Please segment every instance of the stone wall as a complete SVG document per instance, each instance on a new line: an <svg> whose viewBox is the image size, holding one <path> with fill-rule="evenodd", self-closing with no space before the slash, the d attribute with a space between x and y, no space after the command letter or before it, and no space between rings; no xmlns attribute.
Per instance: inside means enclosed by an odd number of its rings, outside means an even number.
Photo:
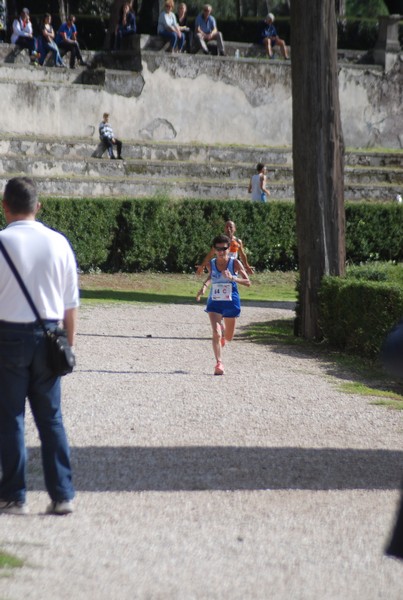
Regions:
<svg viewBox="0 0 403 600"><path fill-rule="evenodd" d="M40 135L97 137L97 126L104 111L110 112L116 135L125 139L174 140L179 143L192 142L282 146L291 144L292 137L291 108L291 64L281 60L223 58L186 55L175 56L149 51L142 51L142 73L118 70L74 71L50 68L36 70L30 67L15 64L13 74L5 75L0 67L0 89L3 109L0 114L0 132ZM346 146L359 147L380 146L394 148L403 148L402 107L402 75L399 61L388 74L380 66L340 64L339 73L342 122Z"/></svg>

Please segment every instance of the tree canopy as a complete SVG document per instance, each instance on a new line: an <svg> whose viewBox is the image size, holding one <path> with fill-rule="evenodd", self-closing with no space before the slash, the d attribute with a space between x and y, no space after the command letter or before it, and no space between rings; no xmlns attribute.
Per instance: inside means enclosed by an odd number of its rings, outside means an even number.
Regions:
<svg viewBox="0 0 403 600"><path fill-rule="evenodd" d="M219 19L235 19L241 17L262 17L270 11L278 15L289 15L292 0L216 0L211 2L213 9L213 14ZM75 14L100 15L108 15L115 0L36 0L32 2L26 0L25 4L35 13L49 12L54 15L60 13L62 9ZM342 0L346 16L367 17L376 17L382 14L403 14L403 0ZM161 4L159 0L138 0L138 6L140 13L159 12ZM198 13L205 2L202 0L189 0L187 3L189 14L194 15ZM4 0L7 4L8 14L12 16L17 13L21 3L14 0ZM335 0L336 4L340 4L340 0Z"/></svg>

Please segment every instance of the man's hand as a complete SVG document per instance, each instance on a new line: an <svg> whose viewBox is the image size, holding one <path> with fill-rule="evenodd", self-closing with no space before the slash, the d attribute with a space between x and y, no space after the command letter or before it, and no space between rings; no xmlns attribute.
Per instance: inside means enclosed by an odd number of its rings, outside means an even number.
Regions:
<svg viewBox="0 0 403 600"><path fill-rule="evenodd" d="M202 275L204 273L205 269L204 265L196 265L196 275Z"/></svg>

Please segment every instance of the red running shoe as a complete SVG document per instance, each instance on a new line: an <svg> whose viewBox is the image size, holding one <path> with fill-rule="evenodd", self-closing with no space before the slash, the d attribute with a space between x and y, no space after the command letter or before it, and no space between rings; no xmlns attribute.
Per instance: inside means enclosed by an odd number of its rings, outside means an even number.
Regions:
<svg viewBox="0 0 403 600"><path fill-rule="evenodd" d="M218 361L215 367L214 371L214 375L223 375L224 373L224 367L221 361Z"/></svg>

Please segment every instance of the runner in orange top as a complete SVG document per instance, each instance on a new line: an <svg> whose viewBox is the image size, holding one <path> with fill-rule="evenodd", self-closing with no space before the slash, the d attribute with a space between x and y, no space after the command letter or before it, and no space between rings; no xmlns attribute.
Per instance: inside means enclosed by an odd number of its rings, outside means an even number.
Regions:
<svg viewBox="0 0 403 600"><path fill-rule="evenodd" d="M231 221L227 221L225 224L225 234L230 240L229 257L239 259L242 263L245 269L248 274L253 274L254 268L249 265L244 249L243 244L241 239L235 237L236 228L235 223ZM215 255L215 251L213 247L203 260L201 264L197 266L196 275L201 275L210 263L210 261Z"/></svg>

